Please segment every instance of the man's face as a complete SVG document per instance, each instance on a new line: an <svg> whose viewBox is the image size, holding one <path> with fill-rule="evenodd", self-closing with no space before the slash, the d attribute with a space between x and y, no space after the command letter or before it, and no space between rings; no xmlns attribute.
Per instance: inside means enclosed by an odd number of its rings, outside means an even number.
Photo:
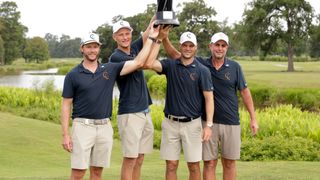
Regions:
<svg viewBox="0 0 320 180"><path fill-rule="evenodd" d="M100 45L97 43L93 42L93 43L86 44L81 47L81 51L83 55L84 59L91 61L94 61L98 59L100 51Z"/></svg>
<svg viewBox="0 0 320 180"><path fill-rule="evenodd" d="M225 56L227 52L228 48L228 46L226 42L222 40L220 40L215 43L211 43L209 46L209 47L211 51L212 56L216 59L224 59Z"/></svg>
<svg viewBox="0 0 320 180"><path fill-rule="evenodd" d="M130 29L124 28L122 28L117 31L117 32L113 34L113 39L117 42L118 46L125 48L129 47L131 43L132 37L132 33Z"/></svg>
<svg viewBox="0 0 320 180"><path fill-rule="evenodd" d="M197 50L197 46L192 43L192 42L187 41L180 45L180 49L181 55L183 58L188 59L193 58L195 55Z"/></svg>

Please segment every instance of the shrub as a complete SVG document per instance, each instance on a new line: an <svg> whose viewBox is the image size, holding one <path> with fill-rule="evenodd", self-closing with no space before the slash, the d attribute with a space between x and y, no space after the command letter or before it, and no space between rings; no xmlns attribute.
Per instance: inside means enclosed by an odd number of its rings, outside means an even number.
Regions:
<svg viewBox="0 0 320 180"><path fill-rule="evenodd" d="M149 89L152 94L157 97L161 97L164 98L166 91L166 86L167 82L166 81L166 77L163 75L153 75L149 80L147 84L148 84Z"/></svg>
<svg viewBox="0 0 320 180"><path fill-rule="evenodd" d="M241 155L241 160L247 161L258 160L289 160L296 161L300 160L305 161L320 161L320 144L315 142L311 140L300 137L289 137L289 138L279 135L277 136L264 137L263 139L259 139L255 138L242 142Z"/></svg>

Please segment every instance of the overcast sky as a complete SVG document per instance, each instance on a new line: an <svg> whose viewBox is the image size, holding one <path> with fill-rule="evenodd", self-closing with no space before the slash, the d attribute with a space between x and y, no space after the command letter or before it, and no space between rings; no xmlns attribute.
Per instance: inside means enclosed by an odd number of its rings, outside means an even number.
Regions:
<svg viewBox="0 0 320 180"><path fill-rule="evenodd" d="M37 36L44 37L45 33L49 33L60 36L63 34L71 36L71 38L78 37L82 37L82 35L90 31L94 30L99 26L105 23L111 24L112 17L118 15L122 15L126 18L145 11L148 5L146 4L157 3L157 0L6 0L16 2L18 9L21 13L21 17L20 22L24 25L28 27L29 31L26 36L31 37ZM221 21L227 18L230 25L231 24L240 20L246 3L250 2L252 0L205 0L206 4L207 4L215 9L217 13L215 20ZM318 15L320 11L320 0L307 0L314 8ZM177 3L188 2L192 0L173 0L173 8L175 11ZM5 0L0 0L1 3Z"/></svg>

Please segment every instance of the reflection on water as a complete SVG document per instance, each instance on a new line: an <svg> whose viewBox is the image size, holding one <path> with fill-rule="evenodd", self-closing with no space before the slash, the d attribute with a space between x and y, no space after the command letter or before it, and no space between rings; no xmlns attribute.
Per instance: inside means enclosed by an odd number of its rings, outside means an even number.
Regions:
<svg viewBox="0 0 320 180"><path fill-rule="evenodd" d="M24 88L29 88L31 89L37 87L41 87L47 81L54 81L54 85L57 90L62 90L63 86L64 78L66 76L60 75L36 75L22 74L20 75L14 75L4 76L0 77L0 86L6 86Z"/></svg>

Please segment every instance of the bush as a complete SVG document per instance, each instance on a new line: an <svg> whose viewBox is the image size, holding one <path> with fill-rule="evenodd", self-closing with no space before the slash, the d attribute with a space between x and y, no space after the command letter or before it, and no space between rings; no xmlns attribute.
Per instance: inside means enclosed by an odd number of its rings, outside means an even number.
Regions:
<svg viewBox="0 0 320 180"><path fill-rule="evenodd" d="M257 87L253 88L250 88L254 103L257 108L261 108L273 106L277 106L283 104L291 104L295 107L299 108L303 110L311 111L320 112L320 90L316 89L290 89L278 90L274 88L266 87ZM239 96L239 100L242 101L242 100Z"/></svg>
<svg viewBox="0 0 320 180"><path fill-rule="evenodd" d="M258 160L281 160L304 161L320 161L320 144L315 142L311 140L300 137L294 137L286 138L279 135L277 136L264 137L263 139L258 139L256 138L242 142L241 155L241 160L247 161Z"/></svg>
<svg viewBox="0 0 320 180"><path fill-rule="evenodd" d="M151 70L144 70L144 75L147 83L151 77L158 74L155 74L157 73Z"/></svg>
<svg viewBox="0 0 320 180"><path fill-rule="evenodd" d="M165 75L152 75L147 84L150 91L156 98L164 98L166 91L166 84L167 84Z"/></svg>

